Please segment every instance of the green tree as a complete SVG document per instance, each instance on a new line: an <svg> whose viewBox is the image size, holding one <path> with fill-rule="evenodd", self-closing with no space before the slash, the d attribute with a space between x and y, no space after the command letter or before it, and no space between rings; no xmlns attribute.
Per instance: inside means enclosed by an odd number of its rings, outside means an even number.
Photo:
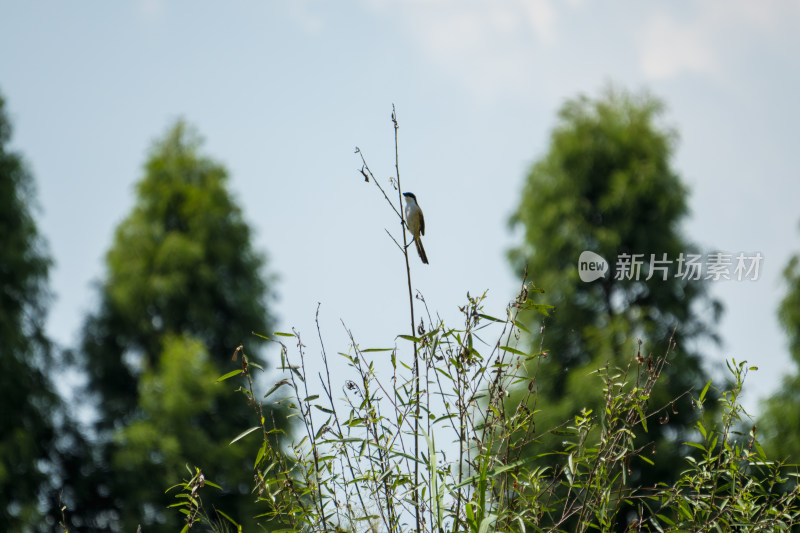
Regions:
<svg viewBox="0 0 800 533"><path fill-rule="evenodd" d="M763 403L759 424L764 436L765 448L776 459L788 461L795 464L800 464L800 395L800 374L796 373L784 377L781 388ZM790 355L796 366L800 364L800 255L794 254L788 263L783 274L788 289L778 309L778 318L788 337Z"/></svg>
<svg viewBox="0 0 800 533"><path fill-rule="evenodd" d="M262 272L265 259L250 245L251 231L227 188L226 169L198 152L201 144L196 132L180 121L153 147L137 189L137 201L130 215L117 227L114 244L106 255L107 274L100 287L100 309L86 320L81 348L89 378L89 390L96 396L98 413L97 431L104 450L99 466L107 481L99 482L98 493L108 495L108 505L87 520L99 529L105 524L133 532L140 522L147 531L179 529L180 515L164 508L176 500L164 490L188 475L184 465L199 467L224 490L203 489L208 509L216 507L246 522L259 511L248 494L257 442L244 440L229 447L230 440L253 423L253 414L227 384L215 384L215 378L232 369L232 353L241 344L252 362L264 364L251 331L268 332L273 321L266 307L270 294ZM284 413L274 410L266 417L284 427Z"/></svg>
<svg viewBox="0 0 800 533"><path fill-rule="evenodd" d="M604 393L593 386L591 371L607 367L624 368L633 360L632 379L640 373L635 359L642 339L641 354L645 361L650 353L666 351L672 332L678 347L671 353L665 377L653 391L650 406L662 406L691 389L700 391L708 380L691 341L710 334L721 308L708 297L705 283L676 276L677 259L698 251L681 233L680 224L687 213L688 192L670 163L676 134L658 122L664 105L649 94L640 95L609 89L596 99L583 96L567 101L560 110L547 153L531 167L517 211L511 217L512 226L522 229L522 243L510 252L510 258L518 273L527 268L529 278L547 293L544 298L557 309L546 322L542 341L547 354L528 369L538 392L536 426L552 427L575 416L584 407L594 410L592 415L603 418ZM657 454L680 457L680 443L688 439L695 414L687 396L662 413L662 424L652 421L640 444L655 440ZM602 278L586 283L579 278L578 259L583 251L592 251L609 261L609 272ZM656 462L667 467L658 472L648 471L646 463L631 465L631 482L635 484L674 479L678 472L668 459ZM620 254L643 254L640 276L629 279L614 267ZM664 280L661 270L650 270L650 257L674 261ZM544 435L538 451L558 449L560 438ZM542 323L540 318L528 316L529 324ZM532 341L537 350L540 340Z"/></svg>
<svg viewBox="0 0 800 533"><path fill-rule="evenodd" d="M51 463L51 452L56 438L52 417L60 402L46 374L52 363L52 347L44 332L46 307L50 299L47 287L48 272L51 262L31 212L31 206L35 204L34 182L20 155L8 149L11 136L11 125L5 111L5 100L0 96L0 367L0 403L2 410L0 417L0 519L5 531L25 531L44 526L41 514L45 511L39 501L45 499L49 476L42 466Z"/></svg>

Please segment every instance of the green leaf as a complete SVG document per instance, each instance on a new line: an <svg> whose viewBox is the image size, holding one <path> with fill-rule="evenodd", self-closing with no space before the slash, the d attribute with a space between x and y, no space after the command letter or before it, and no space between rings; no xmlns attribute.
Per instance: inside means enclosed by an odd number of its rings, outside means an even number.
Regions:
<svg viewBox="0 0 800 533"><path fill-rule="evenodd" d="M530 330L523 324L520 322L514 319L513 324L515 326L526 333L531 334Z"/></svg>
<svg viewBox="0 0 800 533"><path fill-rule="evenodd" d="M657 517L670 526L674 527L675 526L675 522L673 522L670 518L665 515L661 514L656 514Z"/></svg>
<svg viewBox="0 0 800 533"><path fill-rule="evenodd" d="M527 356L528 354L517 349L509 346L501 346L500 349L514 354L523 356Z"/></svg>
<svg viewBox="0 0 800 533"><path fill-rule="evenodd" d="M217 382L221 382L226 380L237 375L242 375L243 373L241 369L239 369L227 373L217 379Z"/></svg>
<svg viewBox="0 0 800 533"><path fill-rule="evenodd" d="M756 440L754 443L756 449L759 457L762 461L766 461L767 457L760 443Z"/></svg>
<svg viewBox="0 0 800 533"><path fill-rule="evenodd" d="M495 523L497 519L497 515L493 514L489 514L481 523L479 528L478 533L488 533L490 527Z"/></svg>
<svg viewBox="0 0 800 533"><path fill-rule="evenodd" d="M711 384L712 380L709 380L704 387L700 395L699 399L699 403L703 403L708 390Z"/></svg>
<svg viewBox="0 0 800 533"><path fill-rule="evenodd" d="M292 333L278 332L273 332L273 335L277 336L288 337L294 337L296 336Z"/></svg>
<svg viewBox="0 0 800 533"><path fill-rule="evenodd" d="M285 385L289 385L291 381L287 378L275 383L271 389L264 395L264 398L266 398L280 388Z"/></svg>
<svg viewBox="0 0 800 533"><path fill-rule="evenodd" d="M465 507L467 522L469 524L471 532L477 533L478 529L478 525L475 516L474 517L473 504L468 502Z"/></svg>
<svg viewBox="0 0 800 533"><path fill-rule="evenodd" d="M645 432L648 432L647 426L647 422L646 417L642 410L640 405L636 404L635 406L636 410L640 417L640 420L642 424L642 426Z"/></svg>
<svg viewBox="0 0 800 533"><path fill-rule="evenodd" d="M230 442L229 445L233 444L247 435L257 430L261 429L261 426L254 426L250 428L241 433Z"/></svg>
<svg viewBox="0 0 800 533"><path fill-rule="evenodd" d="M265 440L260 448L255 460L253 468L257 468L265 454L266 453L267 441Z"/></svg>
<svg viewBox="0 0 800 533"><path fill-rule="evenodd" d="M390 456L395 457L401 457L413 462L420 463L418 464L424 465L426 464L425 460L420 458L420 459L416 458L413 456L406 453L395 450L389 450Z"/></svg>
<svg viewBox="0 0 800 533"><path fill-rule="evenodd" d="M165 494L177 487L181 487L185 484L181 483L180 483L171 486L165 490Z"/></svg>
<svg viewBox="0 0 800 533"><path fill-rule="evenodd" d="M226 519L234 526L238 528L242 527L230 517L219 509L215 509L215 511Z"/></svg>

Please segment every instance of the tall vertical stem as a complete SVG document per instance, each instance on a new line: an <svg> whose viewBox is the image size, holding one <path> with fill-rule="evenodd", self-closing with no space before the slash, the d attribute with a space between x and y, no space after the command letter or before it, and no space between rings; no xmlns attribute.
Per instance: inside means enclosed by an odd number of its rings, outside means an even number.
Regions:
<svg viewBox="0 0 800 533"><path fill-rule="evenodd" d="M417 342L413 343L414 358L412 370L415 390L414 397L415 407L414 430L414 484L412 494L412 499L415 515L415 532L420 533L420 509L418 497L419 475L419 429L420 407L420 379L418 349ZM395 108L393 104L392 119L394 127L395 149L395 160L398 196L400 208L404 250L407 278L411 325L411 336L416 337L414 328L415 322L412 287L408 251L408 246L404 213L402 205L402 191L399 168L398 135L399 127Z"/></svg>

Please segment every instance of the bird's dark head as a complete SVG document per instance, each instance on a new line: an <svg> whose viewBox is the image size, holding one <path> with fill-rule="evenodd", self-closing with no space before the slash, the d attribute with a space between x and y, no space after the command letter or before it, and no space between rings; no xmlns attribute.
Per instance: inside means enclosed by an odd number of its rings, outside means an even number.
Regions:
<svg viewBox="0 0 800 533"><path fill-rule="evenodd" d="M416 197L413 193L409 192L405 192L407 193L403 193L403 197L404 195L407 199L409 198L415 201L416 203Z"/></svg>

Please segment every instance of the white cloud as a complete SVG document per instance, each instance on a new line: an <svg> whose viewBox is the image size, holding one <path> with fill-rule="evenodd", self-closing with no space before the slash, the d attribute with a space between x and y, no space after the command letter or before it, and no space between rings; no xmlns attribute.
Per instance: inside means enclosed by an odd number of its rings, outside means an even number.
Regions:
<svg viewBox="0 0 800 533"><path fill-rule="evenodd" d="M723 83L731 82L744 63L752 60L752 53L760 44L790 42L800 21L800 4L771 0L756 2L749 0L704 0L637 5L621 10L588 0L573 0L557 3L552 0L361 0L386 23L397 24L426 60L434 64L444 76L449 76L479 97L497 98L542 96L542 91L556 95L590 87L609 79L635 84L674 79L686 74L717 79Z"/></svg>
<svg viewBox="0 0 800 533"><path fill-rule="evenodd" d="M445 71L459 77L478 93L493 94L499 89L518 87L532 83L531 67L536 57L557 41L557 13L550 0L366 0L366 5L376 11L399 20L425 54L444 67Z"/></svg>
<svg viewBox="0 0 800 533"><path fill-rule="evenodd" d="M751 40L762 41L787 31L792 32L800 20L800 4L774 1L753 2L749 0L729 0L725 2L707 0L688 4L685 9L674 9L669 12L662 10L650 15L638 37L640 67L645 77L652 80L673 78L685 73L698 73L711 76L720 75L725 69L725 62L736 56L736 48Z"/></svg>
<svg viewBox="0 0 800 533"><path fill-rule="evenodd" d="M323 26L323 19L318 13L314 11L310 5L308 0L293 0L285 4L289 14L295 21L299 22L307 33L315 33L321 30Z"/></svg>
<svg viewBox="0 0 800 533"><path fill-rule="evenodd" d="M530 26L545 44L552 44L555 40L556 36L555 32L556 28L556 11L548 0L521 0L521 8L525 13Z"/></svg>
<svg viewBox="0 0 800 533"><path fill-rule="evenodd" d="M708 41L708 35L701 26L694 24L682 25L675 21L670 14L661 13L653 17L645 28L641 50L641 67L646 77L650 79L661 79L670 78L687 71L691 72L712 73L716 68L717 63L714 52Z"/></svg>
<svg viewBox="0 0 800 533"><path fill-rule="evenodd" d="M145 17L150 18L160 18L164 10L164 0L139 0L139 8L141 12Z"/></svg>

